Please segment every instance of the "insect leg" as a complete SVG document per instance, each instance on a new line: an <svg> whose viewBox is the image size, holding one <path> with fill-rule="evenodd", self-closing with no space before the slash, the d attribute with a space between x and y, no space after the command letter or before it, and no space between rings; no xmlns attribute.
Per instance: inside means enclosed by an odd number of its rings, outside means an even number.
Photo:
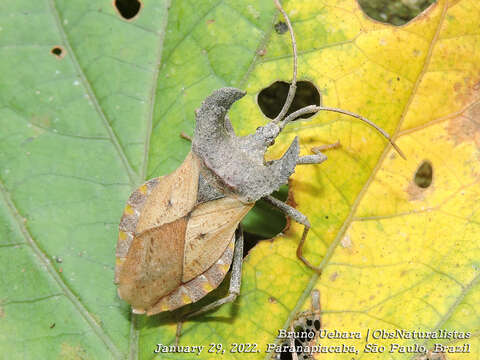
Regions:
<svg viewBox="0 0 480 360"><path fill-rule="evenodd" d="M181 335L181 330L183 322L187 319L204 313L216 308L226 303L233 302L240 293L242 270L244 240L241 225L239 225L237 229L232 265L230 282L228 294L224 297L207 305L196 311L184 315L181 320L177 322L176 339L176 346L178 342Z"/></svg>
<svg viewBox="0 0 480 360"><path fill-rule="evenodd" d="M327 160L327 156L321 152L331 149L334 149L340 147L340 143L338 140L337 142L330 144L325 145L312 148L312 152L316 155L310 155L300 156L297 162L297 164L318 164L323 162Z"/></svg>
<svg viewBox="0 0 480 360"><path fill-rule="evenodd" d="M300 156L298 159L297 164L301 165L310 164L318 164L323 162L328 159L326 155L322 153L319 153L314 155L310 155Z"/></svg>
<svg viewBox="0 0 480 360"><path fill-rule="evenodd" d="M337 142L320 146L314 147L310 150L316 154L320 153L320 152L332 149L336 149L340 147L341 146L340 141L337 141Z"/></svg>
<svg viewBox="0 0 480 360"><path fill-rule="evenodd" d="M184 319L199 315L206 312L216 308L226 303L233 302L240 293L241 281L242 270L243 256L243 248L244 242L243 235L243 231L240 226L237 229L235 245L232 265L230 282L228 294L225 297L206 305L197 311L184 315Z"/></svg>
<svg viewBox="0 0 480 360"><path fill-rule="evenodd" d="M311 226L307 217L300 212L294 208L279 200L275 198L270 195L264 197L265 200L285 213L285 214L304 226L304 229L301 240L297 248L297 257L307 266L316 272L321 273L321 269L313 265L307 260L303 257L303 247L309 230Z"/></svg>
<svg viewBox="0 0 480 360"><path fill-rule="evenodd" d="M186 133L182 131L180 134L180 137L190 142L192 142L192 137L186 134Z"/></svg>

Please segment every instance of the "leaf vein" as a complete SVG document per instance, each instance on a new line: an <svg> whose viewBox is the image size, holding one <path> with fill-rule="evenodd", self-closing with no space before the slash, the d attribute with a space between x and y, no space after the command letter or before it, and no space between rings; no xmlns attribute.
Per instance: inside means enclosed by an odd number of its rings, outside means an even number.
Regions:
<svg viewBox="0 0 480 360"><path fill-rule="evenodd" d="M7 207L10 213L15 220L19 229L27 243L43 265L47 273L51 278L59 287L68 300L69 300L90 327L97 335L107 348L114 356L116 358L121 358L121 353L109 336L101 327L90 313L63 280L52 265L50 261L37 244L26 227L18 210L10 196L2 181L0 179L0 192Z"/></svg>
<svg viewBox="0 0 480 360"><path fill-rule="evenodd" d="M102 121L111 141L115 147L116 151L126 170L132 185L137 183L138 176L132 167L120 143L117 135L112 127L110 122L100 105L97 97L90 83L82 69L76 55L71 46L68 37L60 20L60 16L56 7L55 0L49 0L52 15L57 26L57 29L62 40L69 53L72 60L72 63L86 90L94 106L94 107Z"/></svg>

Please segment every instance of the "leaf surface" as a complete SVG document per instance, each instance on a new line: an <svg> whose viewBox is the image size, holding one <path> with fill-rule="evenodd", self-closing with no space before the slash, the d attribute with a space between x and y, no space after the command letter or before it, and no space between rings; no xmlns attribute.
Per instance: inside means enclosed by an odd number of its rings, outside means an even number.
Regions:
<svg viewBox="0 0 480 360"><path fill-rule="evenodd" d="M230 116L238 133L248 134L267 121L256 105L256 94L276 80L290 81L292 62L289 34L278 35L273 28L278 16L271 1L144 2L140 15L129 22L121 18L110 1L92 2L49 0L34 2L21 0L1 3L0 66L3 71L0 87L0 260L3 265L0 286L0 348L23 358L153 358L156 345L174 343L176 313L147 318L129 315L129 307L117 297L113 279L114 255L118 221L129 193L145 179L172 172L188 152L190 144L177 135L182 131L192 134L195 109L213 89L232 85L246 90L248 95L231 109ZM300 309L308 307L309 292L316 287L321 293L324 328L362 332L362 340L321 340L322 345L355 345L360 353L327 355L336 359L413 359L417 354L387 353L391 343L433 346L434 340L370 340L387 347L385 354L363 353L367 329L454 330L473 333L470 340L439 340L447 345L471 344L471 354L449 354L447 359L479 359L480 256L478 203L480 91L479 8L475 0L441 1L404 27L380 24L366 17L354 0L303 1L285 3L295 30L299 52L298 78L310 81L322 92L322 104L361 113L389 132L408 158L403 161L372 128L342 115L325 113L289 125L268 156L280 157L294 137L299 135L302 154L309 154L312 147L340 141L342 148L328 151L329 160L320 165L299 166L291 181L290 190L297 208L309 218L312 225L304 255L324 270L321 277L311 272L294 255L303 227L292 222L284 236L257 244L245 259L241 295L234 304L185 323L180 345L207 345L201 354L160 354L161 359L212 359L208 344L221 343L226 352L221 358L269 358L265 347ZM433 167L433 182L425 189L414 183L415 172L426 159ZM232 343L258 343L259 354L231 353ZM227 283L201 302L226 294ZM61 60L50 52L55 46L63 49Z"/></svg>

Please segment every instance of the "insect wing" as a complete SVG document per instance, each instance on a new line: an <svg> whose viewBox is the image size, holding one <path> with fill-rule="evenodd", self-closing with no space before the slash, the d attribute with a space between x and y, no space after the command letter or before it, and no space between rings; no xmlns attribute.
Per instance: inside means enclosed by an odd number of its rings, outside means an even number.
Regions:
<svg viewBox="0 0 480 360"><path fill-rule="evenodd" d="M120 297L130 303L136 312L143 312L154 304L163 296L174 289L180 284L182 273L184 247L187 216L196 205L200 160L191 152L180 167L172 173L160 179L156 179L154 186L149 186L150 181L143 185L130 196L119 226L119 240L117 247L116 281L119 285L118 292Z"/></svg>
<svg viewBox="0 0 480 360"><path fill-rule="evenodd" d="M254 204L245 204L233 197L225 197L219 199L206 202L198 205L191 214L188 222L185 240L185 247L183 271L183 277L182 281L186 282L201 274L213 265L220 257L230 242L238 225L241 220L251 208ZM225 264L227 271L230 264Z"/></svg>
<svg viewBox="0 0 480 360"><path fill-rule="evenodd" d="M180 167L172 173L162 178L162 180L153 190L147 200L143 210L139 217L135 231L137 235L145 231L174 221L188 214L195 206L197 199L198 181L199 175L200 159L194 154L191 151Z"/></svg>

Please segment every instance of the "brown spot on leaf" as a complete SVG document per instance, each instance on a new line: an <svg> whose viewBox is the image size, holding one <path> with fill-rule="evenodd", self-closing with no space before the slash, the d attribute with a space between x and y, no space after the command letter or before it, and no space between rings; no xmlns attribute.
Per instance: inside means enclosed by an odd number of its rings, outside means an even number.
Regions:
<svg viewBox="0 0 480 360"><path fill-rule="evenodd" d="M330 280L330 281L334 282L338 276L338 274L339 273L335 272L331 274L329 278Z"/></svg>
<svg viewBox="0 0 480 360"><path fill-rule="evenodd" d="M469 108L461 115L450 120L447 125L447 130L456 147L457 146L462 143L467 142L474 142L479 149L480 147L480 103L475 103Z"/></svg>
<svg viewBox="0 0 480 360"><path fill-rule="evenodd" d="M64 58L67 52L66 51L63 46L57 45L50 50L50 53L55 56L59 60Z"/></svg>
<svg viewBox="0 0 480 360"><path fill-rule="evenodd" d="M277 299L273 297L269 297L268 300L270 303L275 304L277 303Z"/></svg>
<svg viewBox="0 0 480 360"><path fill-rule="evenodd" d="M208 24L216 23L215 22L215 20L213 19L209 19L205 22Z"/></svg>
<svg viewBox="0 0 480 360"><path fill-rule="evenodd" d="M257 52L258 55L260 56L264 56L266 53L267 52L265 48L261 48L263 49L259 49Z"/></svg>
<svg viewBox="0 0 480 360"><path fill-rule="evenodd" d="M453 94L457 102L462 106L466 106L475 101L479 97L480 93L480 73L475 76L466 76L461 80L456 82L453 86Z"/></svg>
<svg viewBox="0 0 480 360"><path fill-rule="evenodd" d="M416 185L414 181L411 181L408 185L406 191L408 195L410 201L420 201L424 200L424 189L420 188Z"/></svg>

